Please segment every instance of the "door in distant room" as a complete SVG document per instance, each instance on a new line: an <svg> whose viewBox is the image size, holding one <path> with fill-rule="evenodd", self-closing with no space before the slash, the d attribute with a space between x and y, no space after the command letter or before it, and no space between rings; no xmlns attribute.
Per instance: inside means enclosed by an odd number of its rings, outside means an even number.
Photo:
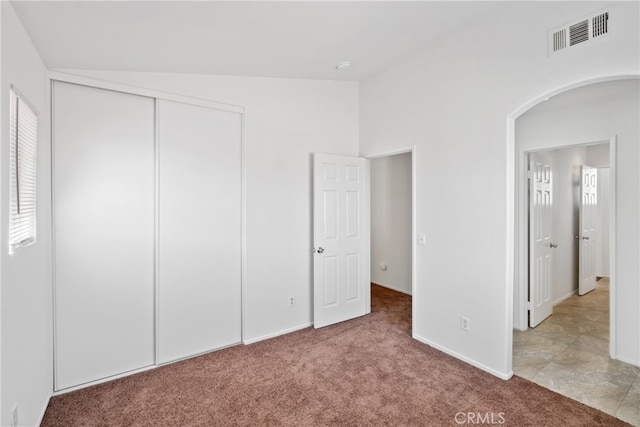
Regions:
<svg viewBox="0 0 640 427"><path fill-rule="evenodd" d="M368 160L360 158L323 154L314 154L314 194L313 198L314 260L314 327L318 328L354 318L367 314L370 310L369 230L368 169Z"/></svg>
<svg viewBox="0 0 640 427"><path fill-rule="evenodd" d="M597 169L590 166L583 165L581 168L581 192L580 215L579 254L579 294L583 295L595 289L596 283L596 275L595 271L596 263L596 246L597 218Z"/></svg>
<svg viewBox="0 0 640 427"><path fill-rule="evenodd" d="M529 311L529 327L535 327L552 314L553 303L552 298L552 283L553 249L558 246L552 241L553 231L552 217L553 197L553 173L551 163L532 153L530 157L529 180L530 193L529 216Z"/></svg>

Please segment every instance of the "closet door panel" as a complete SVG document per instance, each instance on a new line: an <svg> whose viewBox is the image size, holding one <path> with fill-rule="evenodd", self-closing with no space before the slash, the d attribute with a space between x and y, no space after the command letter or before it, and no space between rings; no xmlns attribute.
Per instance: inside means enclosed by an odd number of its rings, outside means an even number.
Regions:
<svg viewBox="0 0 640 427"><path fill-rule="evenodd" d="M241 342L241 114L169 101L158 100L159 174L159 266L158 363L164 363Z"/></svg>
<svg viewBox="0 0 640 427"><path fill-rule="evenodd" d="M56 386L58 390L108 377L154 364L154 177L155 101L150 98L54 81L53 111L54 211Z"/></svg>

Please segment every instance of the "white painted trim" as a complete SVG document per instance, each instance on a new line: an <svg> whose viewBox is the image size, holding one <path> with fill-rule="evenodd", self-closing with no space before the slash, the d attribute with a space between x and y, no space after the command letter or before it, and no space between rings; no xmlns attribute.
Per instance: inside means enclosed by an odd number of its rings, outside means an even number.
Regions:
<svg viewBox="0 0 640 427"><path fill-rule="evenodd" d="M247 130L245 113L241 113L241 340L244 344L244 340L247 335L247 303L248 299L247 278L247 188L247 177L246 154L246 134Z"/></svg>
<svg viewBox="0 0 640 427"><path fill-rule="evenodd" d="M3 419L2 404L3 400L2 398L3 394L1 384L0 385L0 424L3 424ZM0 347L3 343L2 336L2 305L0 302ZM5 130L3 125L4 121L0 119L0 141L4 139L4 134ZM3 287L2 280L3 275L2 272L2 262L0 262L0 295L1 297ZM4 99L0 104L0 118L4 118ZM2 377L2 351L0 351L0 380ZM0 176L3 176L4 168L3 164L4 160L0 163ZM0 84L1 82L2 59L3 55L0 53ZM3 220L4 214L0 208L0 224ZM0 24L2 21L2 4L0 4ZM0 47L2 44L2 31L0 31ZM0 99L1 97L2 91L0 87ZM0 257L2 256L2 252L0 252ZM0 194L4 194L2 190Z"/></svg>
<svg viewBox="0 0 640 427"><path fill-rule="evenodd" d="M516 255L513 251L515 244L515 223L516 218L515 197L515 177L516 163L515 152L516 148L515 141L515 118L511 121L508 117L507 124L507 134L505 150L506 154L505 163L506 180L505 189L505 202L506 200L505 213L506 231L504 245L505 243L506 264L504 280L505 280L505 308L503 324L503 332L505 339L505 357L502 361L508 374L505 379L509 379L513 374L513 336L514 314L514 299L515 287L514 283L515 273L515 259Z"/></svg>
<svg viewBox="0 0 640 427"><path fill-rule="evenodd" d="M312 322L308 322L294 327L283 330L273 333L250 339L245 340L244 343L246 345L254 344L255 343L273 338L284 335L304 329L314 326Z"/></svg>
<svg viewBox="0 0 640 427"><path fill-rule="evenodd" d="M609 210L609 309L610 313L609 330L609 354L611 359L617 359L617 288L616 261L617 257L616 250L616 233L617 227L616 223L617 207L617 135L614 135L609 142L609 167L610 173Z"/></svg>
<svg viewBox="0 0 640 427"><path fill-rule="evenodd" d="M369 160L382 157L387 157L400 154L411 153L415 150L415 146L407 148L401 148L393 150L383 152L371 155L366 155L365 158L369 159Z"/></svg>
<svg viewBox="0 0 640 427"><path fill-rule="evenodd" d="M416 294L417 294L417 163L417 159L416 146L414 145L411 150L412 152L412 270L411 274L412 280L412 324L411 328L413 332L415 327L413 326L417 324L417 316L418 310Z"/></svg>
<svg viewBox="0 0 640 427"><path fill-rule="evenodd" d="M54 393L57 388L58 374L57 365L57 309L56 260L55 244L56 240L55 215L55 187L54 183L55 169L55 122L54 99L55 85L52 84L52 80L47 79L50 111L50 159L51 163L50 172L50 195L51 225L50 246L51 260L52 308L52 337L53 341L52 346L52 359L53 367L52 390Z"/></svg>
<svg viewBox="0 0 640 427"><path fill-rule="evenodd" d="M242 344L240 341L232 344L208 350L184 357L159 364L155 363L155 364L114 375L103 378L60 390L54 392L51 396L57 396L107 382L145 372L157 369L158 368L201 356L230 348Z"/></svg>
<svg viewBox="0 0 640 427"><path fill-rule="evenodd" d="M160 277L160 265L159 261L160 257L159 237L160 229L159 212L160 208L159 167L160 163L159 150L159 127L160 117L158 100L154 98L154 194L154 254L154 326L154 365L158 365L160 350L160 285L159 281Z"/></svg>
<svg viewBox="0 0 640 427"><path fill-rule="evenodd" d="M42 423L52 395L52 392L49 392L48 396L45 400L44 404L40 412L40 414L38 418L37 426L40 426Z"/></svg>
<svg viewBox="0 0 640 427"><path fill-rule="evenodd" d="M234 343L202 351L197 353L174 359L154 365L154 368L165 366L195 358L204 355L216 352L230 348L241 344L243 343L239 341Z"/></svg>
<svg viewBox="0 0 640 427"><path fill-rule="evenodd" d="M411 293L407 291L393 286L378 282L374 282L372 281L371 283L391 290L405 294L411 296Z"/></svg>
<svg viewBox="0 0 640 427"><path fill-rule="evenodd" d="M559 304L569 298L573 296L578 294L578 289L574 289L574 290L559 298L552 302L553 307L554 306Z"/></svg>
<svg viewBox="0 0 640 427"><path fill-rule="evenodd" d="M635 366L640 367L640 360L635 360L623 357L620 357L616 360Z"/></svg>
<svg viewBox="0 0 640 427"><path fill-rule="evenodd" d="M155 369L159 366L154 364L141 368L129 371L115 375L103 378L93 381L81 384L71 387L59 390L54 390L52 396L56 396L79 390L96 385L112 381L117 379L127 377L139 373L144 372Z"/></svg>
<svg viewBox="0 0 640 427"><path fill-rule="evenodd" d="M365 304L365 314L371 313L371 285L370 287L371 279L371 182L370 163L369 159L366 159L365 172L366 188L364 205L365 237L365 246L366 250L365 257L365 275L364 282L366 303Z"/></svg>
<svg viewBox="0 0 640 427"><path fill-rule="evenodd" d="M508 380L513 376L513 372L514 371L510 370L506 373L500 372L472 359L429 340L418 335L413 334L413 338L440 351L465 362L488 373L497 377L504 380Z"/></svg>
<svg viewBox="0 0 640 427"><path fill-rule="evenodd" d="M507 240L506 278L505 291L506 297L505 301L507 313L515 311L516 322L513 315L507 319L508 338L505 352L508 362L508 366L512 368L512 354L513 330L514 326L521 330L525 330L527 312L524 303L523 293L526 289L527 281L525 270L526 262L523 264L523 256L521 248L522 237L520 233L522 226L518 230L514 230L515 219L521 217L521 205L515 206L515 194L510 194L507 194L507 209L508 217L506 226ZM516 119L530 109L550 97L576 88L607 81L636 79L640 78L640 74L625 74L596 77L556 88L529 101L507 116L507 155L512 157L516 163L522 161L522 157L516 152L515 123ZM516 176L511 160L507 158L507 167L506 184L507 190L512 189L514 193L516 189L515 185L520 176ZM513 295L517 296L514 302Z"/></svg>
<svg viewBox="0 0 640 427"><path fill-rule="evenodd" d="M243 114L245 109L240 106L233 105L216 102L212 100L173 93L131 85L118 83L62 72L51 71L47 74L49 79L59 81L109 90L127 93L136 95L188 104Z"/></svg>

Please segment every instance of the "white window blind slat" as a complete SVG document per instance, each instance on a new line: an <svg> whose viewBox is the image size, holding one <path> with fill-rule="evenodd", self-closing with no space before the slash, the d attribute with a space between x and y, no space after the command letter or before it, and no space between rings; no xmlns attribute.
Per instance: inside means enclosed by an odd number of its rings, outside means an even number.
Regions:
<svg viewBox="0 0 640 427"><path fill-rule="evenodd" d="M37 158L37 115L18 93L11 89L10 94L10 194L9 237L9 253L14 253L16 249L36 242L36 226Z"/></svg>

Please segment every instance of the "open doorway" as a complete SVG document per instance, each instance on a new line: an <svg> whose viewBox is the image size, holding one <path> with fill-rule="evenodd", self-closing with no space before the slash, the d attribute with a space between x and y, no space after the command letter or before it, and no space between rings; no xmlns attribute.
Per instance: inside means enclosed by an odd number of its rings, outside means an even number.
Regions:
<svg viewBox="0 0 640 427"><path fill-rule="evenodd" d="M376 305L389 307L391 305L396 306L398 319L411 335L413 276L413 155L412 150L370 158L371 253L371 262L372 310L376 310Z"/></svg>
<svg viewBox="0 0 640 427"><path fill-rule="evenodd" d="M528 196L525 201L528 208L528 230L526 247L529 255L527 300L529 304L528 327L535 328L542 324L554 312L554 307L575 295L584 295L596 289L597 277L609 280L609 236L611 227L609 212L615 209L610 204L611 183L609 177L610 143L606 141L600 143L586 144L548 150L527 152L527 164ZM605 343L598 342L608 356L609 338L607 334ZM609 301L607 297L605 307L592 307L609 313ZM549 321L541 329L549 328Z"/></svg>
<svg viewBox="0 0 640 427"><path fill-rule="evenodd" d="M516 287L514 291L514 326L513 367L514 373L548 388L635 424L640 424L637 412L637 397L628 392L639 379L637 344L637 330L627 325L637 325L638 304L635 275L638 255L637 234L628 230L637 230L637 189L639 81L635 78L599 82L567 91L546 99L517 118L515 122L515 170L516 229L515 241ZM535 329L528 329L529 297L528 292L530 264L529 258L528 185L526 172L529 165L529 154L552 155L552 150L589 149L582 144L589 142L609 141L609 147L601 150L609 153L609 176L611 184L610 202L600 201L610 207L609 218L609 259L596 266L596 276L610 276L609 291L603 309L596 313L591 305L577 309L591 317L581 320L571 319L564 307L558 312L557 308L569 300L582 301L595 295L605 282L599 281L595 291L579 298L571 289L551 294L551 301L556 303L551 316ZM577 257L577 241L583 236L572 231L559 236L559 240L550 242L559 245L554 250L569 246L574 249L573 257ZM577 277L577 261L569 255L564 264L566 273ZM544 322L553 322L545 334L539 332ZM604 168L597 173L602 178L607 174ZM605 312L607 299L609 303L609 313ZM559 322L562 313L567 322ZM574 184L581 182L574 178Z"/></svg>

